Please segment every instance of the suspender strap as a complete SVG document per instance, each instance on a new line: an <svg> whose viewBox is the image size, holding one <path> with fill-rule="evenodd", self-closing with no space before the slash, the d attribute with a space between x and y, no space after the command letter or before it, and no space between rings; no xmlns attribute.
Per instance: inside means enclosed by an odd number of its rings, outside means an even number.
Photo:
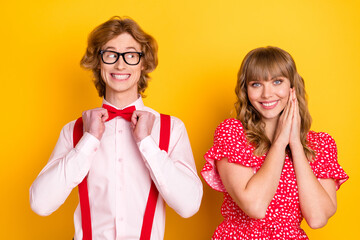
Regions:
<svg viewBox="0 0 360 240"><path fill-rule="evenodd" d="M86 175L82 182L78 185L79 197L81 211L81 215L83 234L83 240L92 240L91 216L90 211L87 181L87 177ZM83 134L83 122L81 116L80 118L76 120L73 133L73 147L74 145L74 148L81 138Z"/></svg>
<svg viewBox="0 0 360 240"><path fill-rule="evenodd" d="M160 134L159 147L160 149L165 151L168 152L169 145L170 139L170 132L171 122L171 118L169 115L161 114L160 115L160 123L161 125L160 130Z"/></svg>
<svg viewBox="0 0 360 240"><path fill-rule="evenodd" d="M157 201L158 195L158 191L153 181L151 181L151 186L147 203L144 215L142 228L141 231L140 240L150 240L152 227ZM160 114L160 121L161 125L160 130L160 137L159 146L161 150L168 151L170 136L170 129L171 119L169 115Z"/></svg>
<svg viewBox="0 0 360 240"><path fill-rule="evenodd" d="M91 219L89 202L87 182L87 175L79 185L78 184L80 203L82 224L83 236L83 240L92 240L92 236ZM157 202L158 195L158 191L153 181L151 181L151 185L147 203L144 215L142 227L141 232L140 240L150 240L153 221L154 216ZM160 137L159 146L161 150L168 151L170 136L171 117L169 115L161 114L160 117ZM81 138L83 134L83 122L81 117L76 120L73 133L73 146L75 147Z"/></svg>

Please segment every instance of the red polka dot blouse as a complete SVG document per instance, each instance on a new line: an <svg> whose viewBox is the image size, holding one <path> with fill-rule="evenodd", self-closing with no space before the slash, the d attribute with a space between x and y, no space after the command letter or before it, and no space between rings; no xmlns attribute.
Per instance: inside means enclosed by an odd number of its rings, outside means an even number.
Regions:
<svg viewBox="0 0 360 240"><path fill-rule="evenodd" d="M214 189L224 193L224 201L220 210L225 220L217 227L212 239L251 239L255 240L280 239L308 239L304 231L300 228L300 224L303 218L300 209L297 185L292 162L287 155L284 165L277 190L267 210L265 218L261 219L254 219L249 217L240 209L227 192L220 178L214 162L223 158L228 158L228 161L234 163L253 168L255 173L259 170L266 156L256 156L253 154L254 148L247 140L243 127L240 121L235 119L227 119L218 126L215 132L214 143L210 150L204 155L206 162L201 173L206 182ZM334 139L328 133L310 131L307 137L309 144L308 146L314 150L316 154L315 161L310 163L312 170L317 178L331 178L335 180L338 189L342 183L349 178L337 161L337 151Z"/></svg>

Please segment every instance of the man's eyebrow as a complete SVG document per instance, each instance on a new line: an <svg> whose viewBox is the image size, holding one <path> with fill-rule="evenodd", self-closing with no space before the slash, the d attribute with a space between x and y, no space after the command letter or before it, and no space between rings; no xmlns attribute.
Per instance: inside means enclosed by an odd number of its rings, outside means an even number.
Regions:
<svg viewBox="0 0 360 240"><path fill-rule="evenodd" d="M127 47L124 49L129 50L133 50L137 51L135 47Z"/></svg>
<svg viewBox="0 0 360 240"><path fill-rule="evenodd" d="M129 46L131 47L126 47L125 50L132 50L137 51L135 47ZM105 48L105 50L109 49L112 50L116 50L116 48L111 46L109 46Z"/></svg>
<svg viewBox="0 0 360 240"><path fill-rule="evenodd" d="M115 48L113 47L109 46L104 49L108 50L106 49L111 49L115 50Z"/></svg>

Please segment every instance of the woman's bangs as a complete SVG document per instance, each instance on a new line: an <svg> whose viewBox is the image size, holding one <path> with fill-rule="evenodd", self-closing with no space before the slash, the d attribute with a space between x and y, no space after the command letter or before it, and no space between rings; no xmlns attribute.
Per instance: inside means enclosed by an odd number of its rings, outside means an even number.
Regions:
<svg viewBox="0 0 360 240"><path fill-rule="evenodd" d="M284 58L280 56L275 55L271 54L272 55L267 55L257 56L252 59L253 60L249 62L249 64L246 76L247 82L248 83L251 81L267 80L274 77L283 76L289 79L289 74L287 65L288 65Z"/></svg>

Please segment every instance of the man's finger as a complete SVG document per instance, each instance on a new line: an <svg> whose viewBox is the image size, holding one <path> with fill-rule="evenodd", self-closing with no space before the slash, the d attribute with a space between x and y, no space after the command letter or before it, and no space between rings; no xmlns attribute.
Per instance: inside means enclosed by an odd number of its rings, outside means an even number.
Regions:
<svg viewBox="0 0 360 240"><path fill-rule="evenodd" d="M107 109L101 109L101 119L104 123L109 117L109 115Z"/></svg>
<svg viewBox="0 0 360 240"><path fill-rule="evenodd" d="M136 125L139 118L138 111L134 111L131 117L131 123L135 126Z"/></svg>

